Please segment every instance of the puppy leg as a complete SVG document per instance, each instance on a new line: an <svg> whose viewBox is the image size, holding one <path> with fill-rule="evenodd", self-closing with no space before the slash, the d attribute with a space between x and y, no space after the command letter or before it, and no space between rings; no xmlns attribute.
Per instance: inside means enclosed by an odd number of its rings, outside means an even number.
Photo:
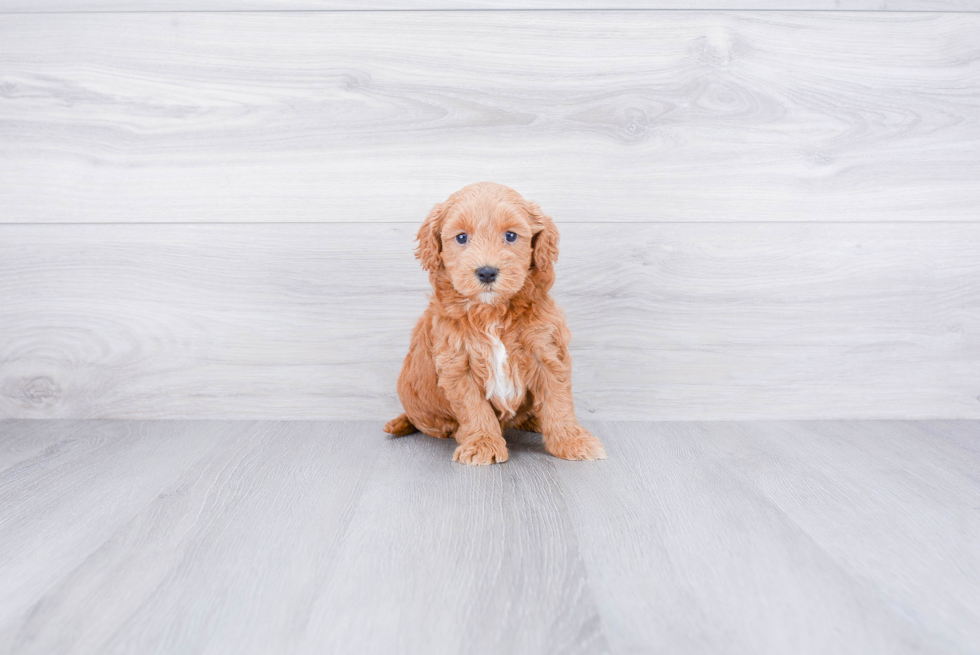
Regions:
<svg viewBox="0 0 980 655"><path fill-rule="evenodd" d="M439 384L448 399L459 425L454 435L459 444L452 459L468 465L485 465L505 462L509 456L498 418L491 405L485 398L482 391L468 371L468 361L462 356L442 367Z"/></svg>
<svg viewBox="0 0 980 655"><path fill-rule="evenodd" d="M384 430L393 434L407 434L412 431L417 430L427 435L439 438L448 438L459 426L453 415L450 405L438 383L438 377L430 350L431 346L427 331L428 322L422 319L413 333L411 345L398 380L398 392L405 414L388 423ZM409 428L400 422L404 418L411 428L408 432L393 432L387 428Z"/></svg>
<svg viewBox="0 0 980 655"><path fill-rule="evenodd" d="M606 454L602 443L579 423L575 415L572 396L570 363L566 353L565 357L542 357L543 364L536 377L535 388L531 390L534 397L534 412L543 437L546 450L554 456L569 460L585 460L606 459Z"/></svg>
<svg viewBox="0 0 980 655"><path fill-rule="evenodd" d="M547 401L542 412L542 431L546 450L553 455L560 458L570 460L585 460L606 459L607 455L601 442L586 429L579 424L571 407L555 406L554 401Z"/></svg>
<svg viewBox="0 0 980 655"><path fill-rule="evenodd" d="M417 429L421 432L432 437L445 439L451 437L458 429L458 423L451 418L443 416L437 416L429 414L423 419L418 421Z"/></svg>
<svg viewBox="0 0 980 655"><path fill-rule="evenodd" d="M509 457L506 443L503 438L499 423L491 410L488 418L482 415L476 416L467 424L462 424L455 434L456 439L459 444L453 455L453 460L468 465L486 465L494 463L504 463Z"/></svg>

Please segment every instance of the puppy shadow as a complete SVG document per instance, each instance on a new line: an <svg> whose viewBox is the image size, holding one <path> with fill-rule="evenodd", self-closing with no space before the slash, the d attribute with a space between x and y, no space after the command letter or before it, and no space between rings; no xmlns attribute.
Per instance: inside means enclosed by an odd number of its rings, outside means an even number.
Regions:
<svg viewBox="0 0 980 655"><path fill-rule="evenodd" d="M506 429L503 435L511 455L522 453L548 455L543 442L543 438L540 433L511 429ZM451 437L444 439L436 439L417 431L401 436L384 433L387 442L393 442L408 439L414 439L425 440L422 442L436 444L443 441L450 453L458 446L457 442Z"/></svg>
<svg viewBox="0 0 980 655"><path fill-rule="evenodd" d="M509 429L504 432L504 438L511 453L523 452L548 455L545 449L541 433L523 431L514 429Z"/></svg>

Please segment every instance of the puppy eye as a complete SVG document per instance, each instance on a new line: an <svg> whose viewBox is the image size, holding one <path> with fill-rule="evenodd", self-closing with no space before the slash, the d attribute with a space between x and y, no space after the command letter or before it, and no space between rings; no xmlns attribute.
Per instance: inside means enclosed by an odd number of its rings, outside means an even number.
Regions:
<svg viewBox="0 0 980 655"><path fill-rule="evenodd" d="M465 245L467 243L468 237L466 233L459 233L455 238L456 242L461 245Z"/></svg>
<svg viewBox="0 0 980 655"><path fill-rule="evenodd" d="M509 243L513 243L517 241L518 235L515 233L509 231L505 233L505 240Z"/></svg>

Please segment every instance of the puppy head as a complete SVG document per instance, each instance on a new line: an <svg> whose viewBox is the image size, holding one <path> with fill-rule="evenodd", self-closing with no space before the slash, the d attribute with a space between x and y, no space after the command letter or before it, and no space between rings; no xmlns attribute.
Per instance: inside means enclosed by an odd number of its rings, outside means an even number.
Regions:
<svg viewBox="0 0 980 655"><path fill-rule="evenodd" d="M529 275L534 279L542 275L553 280L552 269L558 254L558 233L551 218L543 214L536 203L529 202L509 187L488 182L482 182L465 187L434 207L419 230L416 256L429 273L446 275L457 292L466 297L490 304L511 298L525 285Z"/></svg>

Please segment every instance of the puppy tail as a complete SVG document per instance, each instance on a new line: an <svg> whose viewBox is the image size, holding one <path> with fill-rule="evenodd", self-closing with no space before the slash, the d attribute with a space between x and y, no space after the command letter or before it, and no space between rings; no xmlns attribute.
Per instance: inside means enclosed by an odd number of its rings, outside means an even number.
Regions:
<svg viewBox="0 0 980 655"><path fill-rule="evenodd" d="M397 436L403 436L417 431L417 428L412 424L404 413L388 422L383 428L385 432Z"/></svg>

